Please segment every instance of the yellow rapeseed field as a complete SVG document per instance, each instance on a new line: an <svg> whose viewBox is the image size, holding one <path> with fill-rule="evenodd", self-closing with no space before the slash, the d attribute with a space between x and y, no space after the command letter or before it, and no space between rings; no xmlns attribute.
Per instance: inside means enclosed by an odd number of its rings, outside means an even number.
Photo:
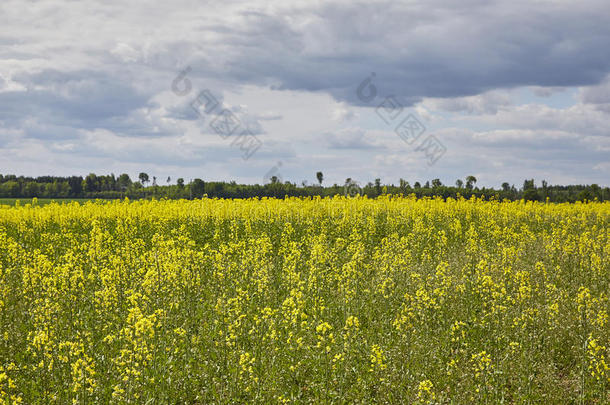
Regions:
<svg viewBox="0 0 610 405"><path fill-rule="evenodd" d="M376 199L335 197L302 199L89 202L85 204L0 207L0 403L48 404L87 403L197 404L220 403L596 403L610 403L610 303L610 203L561 204L382 197Z"/></svg>

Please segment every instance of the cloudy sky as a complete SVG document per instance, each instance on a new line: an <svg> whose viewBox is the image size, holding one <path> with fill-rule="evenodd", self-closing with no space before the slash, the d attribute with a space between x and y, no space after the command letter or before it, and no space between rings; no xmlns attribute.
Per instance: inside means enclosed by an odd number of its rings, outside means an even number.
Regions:
<svg viewBox="0 0 610 405"><path fill-rule="evenodd" d="M135 177L142 170L161 179L182 177L260 183L271 173L293 182L315 182L315 171L323 170L327 183L342 183L347 176L365 183L377 177L394 184L402 177L412 182L438 178L449 184L474 174L482 185L497 186L506 181L520 186L526 177L553 183L610 183L610 8L607 1L528 0L504 1L473 0L339 1L227 1L175 0L168 2L102 0L1 0L0 5L0 172L34 176L126 172Z"/></svg>

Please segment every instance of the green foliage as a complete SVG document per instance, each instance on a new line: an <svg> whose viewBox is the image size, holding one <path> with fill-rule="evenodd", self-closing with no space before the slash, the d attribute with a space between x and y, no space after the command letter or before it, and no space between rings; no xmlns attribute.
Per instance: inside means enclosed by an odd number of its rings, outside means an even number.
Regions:
<svg viewBox="0 0 610 405"><path fill-rule="evenodd" d="M608 286L610 282L610 203L553 204L383 196L376 198L275 199L91 202L82 204L6 207L0 208L0 403L13 404L330 404L608 404L610 397L610 336Z"/></svg>
<svg viewBox="0 0 610 405"><path fill-rule="evenodd" d="M127 174L122 174L117 178L113 175L98 175L91 173L84 178L79 176L64 177L44 176L35 178L11 175L0 175L0 198L61 198L118 199L126 197L132 199L155 198L184 199L199 198L206 193L209 197L234 198L272 197L283 198L287 196L304 197L345 195L345 186L337 184L322 186L323 178L322 172L317 172L316 177L319 184L312 185L283 182L277 177L267 184L238 184L234 182L207 181L196 179L186 185L183 178L178 178L175 185L149 185L150 179L147 173L139 173L139 181L133 182ZM592 201L596 199L600 201L610 200L610 187L603 188L596 184L586 185L550 185L545 181L541 181L541 187L537 187L533 179L526 179L520 191L505 181L499 189L480 187L475 187L477 180L474 176L467 176L465 182L458 178L454 186L443 185L439 178L425 182L423 188L419 181L414 182L413 188L407 180L401 178L399 185L385 184L378 178L362 187L362 194L371 197L377 197L383 194L406 195L413 193L419 198L438 196L445 198L461 196L468 198L473 196L486 199L539 201L560 202Z"/></svg>

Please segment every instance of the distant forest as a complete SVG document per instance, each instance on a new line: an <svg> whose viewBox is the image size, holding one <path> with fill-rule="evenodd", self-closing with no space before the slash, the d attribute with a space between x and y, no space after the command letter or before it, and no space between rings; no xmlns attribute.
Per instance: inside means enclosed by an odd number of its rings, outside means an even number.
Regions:
<svg viewBox="0 0 610 405"><path fill-rule="evenodd" d="M344 184L323 185L323 173L319 171L316 175L318 183L313 185L282 182L276 177L271 177L267 183L262 185L238 184L234 182L205 181L197 178L186 184L181 177L173 183L169 177L161 185L153 175L152 181L147 173L140 173L137 180L132 180L127 174L115 175L97 175L92 173L83 178L82 176L60 177L53 176L29 177L0 174L0 198L85 198L114 199L127 197L131 199L154 198L185 199L200 198L206 195L211 198L237 198L270 197L283 198L287 196L308 197L306 196L363 195L373 198L383 194L404 195L414 194L418 197L441 196L445 198L461 196L468 198L472 196L487 198L517 200L561 202L592 201L610 201L610 187L603 188L595 184L587 185L550 185L543 179L539 185L532 179L525 180L519 188L504 182L499 189L476 186L477 179L473 176L468 176L464 180L458 179L454 185L443 185L439 179L427 181L423 184L416 182L412 184L402 178L398 185L383 184L379 178L370 183L360 185L348 178Z"/></svg>

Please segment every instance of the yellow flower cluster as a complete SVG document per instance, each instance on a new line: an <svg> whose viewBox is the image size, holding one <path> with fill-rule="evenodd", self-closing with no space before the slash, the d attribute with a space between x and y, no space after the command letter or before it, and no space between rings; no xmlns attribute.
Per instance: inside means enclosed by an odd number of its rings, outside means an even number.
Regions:
<svg viewBox="0 0 610 405"><path fill-rule="evenodd" d="M0 403L352 403L606 403L610 401L610 321L610 203L560 204L382 196L373 200L359 197L170 201L121 201L0 207Z"/></svg>

